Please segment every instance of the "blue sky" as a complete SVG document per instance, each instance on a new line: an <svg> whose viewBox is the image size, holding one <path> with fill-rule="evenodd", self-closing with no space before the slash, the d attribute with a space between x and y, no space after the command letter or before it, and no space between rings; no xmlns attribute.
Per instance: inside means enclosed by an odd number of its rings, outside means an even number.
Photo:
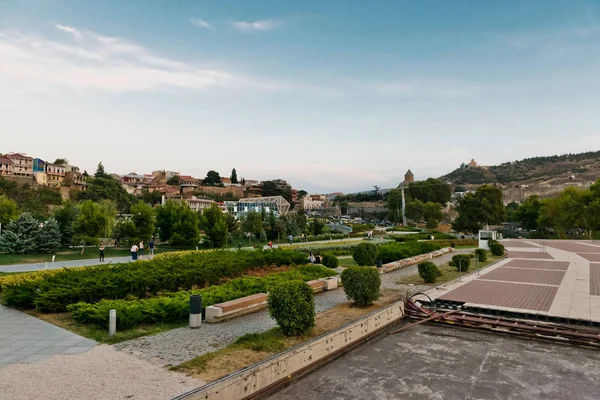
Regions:
<svg viewBox="0 0 600 400"><path fill-rule="evenodd" d="M286 179L296 187L314 192L353 191L398 185L409 166L418 180L443 174L474 158L484 166L533 156L600 149L600 1L363 1L359 0L291 1L49 1L4 0L0 7L0 152L19 151L43 158L65 157L90 172L102 160L109 171L147 173L161 168L201 177L211 168L227 176L233 167L246 179Z"/></svg>

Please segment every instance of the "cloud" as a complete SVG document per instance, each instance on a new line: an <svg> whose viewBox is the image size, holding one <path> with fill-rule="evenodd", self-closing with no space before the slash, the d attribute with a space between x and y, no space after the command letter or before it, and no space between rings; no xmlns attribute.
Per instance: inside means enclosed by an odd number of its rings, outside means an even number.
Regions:
<svg viewBox="0 0 600 400"><path fill-rule="evenodd" d="M208 22L204 20L197 18L192 18L194 19L190 19L190 23L198 27L204 28L209 30L214 31L214 27Z"/></svg>
<svg viewBox="0 0 600 400"><path fill-rule="evenodd" d="M244 32L254 32L269 31L273 30L278 29L284 26L283 21L271 19L267 20L261 20L252 22L240 21L233 21L233 27L239 31Z"/></svg>
<svg viewBox="0 0 600 400"><path fill-rule="evenodd" d="M116 92L151 91L180 89L199 91L226 89L231 90L247 89L260 90L294 90L298 88L294 85L244 75L224 69L216 69L201 65L163 57L143 46L122 38L102 36L92 32L62 25L56 25L57 29L67 35L66 40L55 41L28 34L1 32L0 61L0 84L5 88L9 86L39 92L46 92L62 88Z"/></svg>

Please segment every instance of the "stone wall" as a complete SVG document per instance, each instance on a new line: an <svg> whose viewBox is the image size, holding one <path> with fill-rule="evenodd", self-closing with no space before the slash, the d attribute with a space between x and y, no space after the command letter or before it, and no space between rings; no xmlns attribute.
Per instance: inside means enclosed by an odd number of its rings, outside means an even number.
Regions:
<svg viewBox="0 0 600 400"><path fill-rule="evenodd" d="M236 197L243 198L244 196L244 187L240 186L228 186L224 187L212 186L201 186L196 189L197 192L201 192L209 194L216 194L220 195L231 194Z"/></svg>
<svg viewBox="0 0 600 400"><path fill-rule="evenodd" d="M512 202L516 202L520 203L528 197L533 195L537 195L542 198L552 197L556 196L566 188L569 187L576 187L585 188L590 186L594 182L576 182L554 185L531 185L526 187L512 188L507 188L503 189L503 201L505 205Z"/></svg>

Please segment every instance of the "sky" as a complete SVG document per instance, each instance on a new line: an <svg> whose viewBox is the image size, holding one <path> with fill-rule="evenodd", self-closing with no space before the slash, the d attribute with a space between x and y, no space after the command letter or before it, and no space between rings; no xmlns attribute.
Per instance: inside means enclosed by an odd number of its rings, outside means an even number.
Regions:
<svg viewBox="0 0 600 400"><path fill-rule="evenodd" d="M313 192L349 192L397 186L409 167L419 180L442 175L473 159L485 166L529 157L600 150L600 1L477 1L275 0L169 1L141 0L117 1L5 0L0 3L0 153L19 152L51 161L61 156L91 173L101 160L107 171L121 174L166 169L202 178L211 168L228 177L233 167L241 178L262 180L284 178L296 188Z"/></svg>

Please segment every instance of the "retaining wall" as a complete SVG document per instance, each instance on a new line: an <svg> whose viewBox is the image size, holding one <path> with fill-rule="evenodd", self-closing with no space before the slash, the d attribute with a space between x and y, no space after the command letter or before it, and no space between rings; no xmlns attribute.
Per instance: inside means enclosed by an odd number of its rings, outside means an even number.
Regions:
<svg viewBox="0 0 600 400"><path fill-rule="evenodd" d="M403 314L403 302L401 301L393 304L346 325L336 330L325 334L238 372L182 395L174 400L223 400L244 399L253 397L304 372L317 364L335 356L354 344L379 332L402 318Z"/></svg>

